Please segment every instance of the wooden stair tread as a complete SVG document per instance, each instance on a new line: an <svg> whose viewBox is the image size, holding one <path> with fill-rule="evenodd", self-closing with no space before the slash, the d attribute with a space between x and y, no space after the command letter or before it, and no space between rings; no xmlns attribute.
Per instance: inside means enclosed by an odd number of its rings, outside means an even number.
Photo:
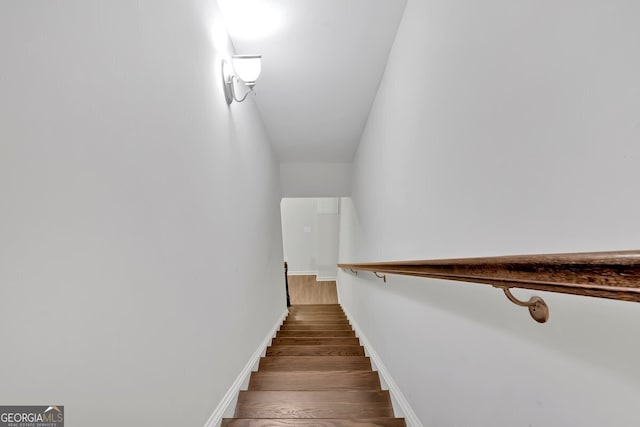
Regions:
<svg viewBox="0 0 640 427"><path fill-rule="evenodd" d="M359 346L360 344L359 339L354 337L274 337L272 340L271 345L314 345L318 346L329 345L354 345Z"/></svg>
<svg viewBox="0 0 640 427"><path fill-rule="evenodd" d="M321 324L349 324L348 319L344 318L345 319L337 318L326 318L328 319L308 320L295 320L285 319L284 323L295 325Z"/></svg>
<svg viewBox="0 0 640 427"><path fill-rule="evenodd" d="M388 391L241 391L239 395L235 414L236 418L345 418L393 417L393 411Z"/></svg>
<svg viewBox="0 0 640 427"><path fill-rule="evenodd" d="M281 325L280 330L352 330L351 325L347 324L334 324L330 323L326 324L313 324L309 323L305 324L290 324L285 322Z"/></svg>
<svg viewBox="0 0 640 427"><path fill-rule="evenodd" d="M289 316L305 315L322 317L323 316L330 316L347 317L343 311L339 310L289 310Z"/></svg>
<svg viewBox="0 0 640 427"><path fill-rule="evenodd" d="M288 311L291 312L337 312L344 313L344 310L340 306L326 305L294 305L289 307Z"/></svg>
<svg viewBox="0 0 640 427"><path fill-rule="evenodd" d="M343 321L348 323L348 319L346 316L342 316L334 315L328 316L308 315L300 314L298 315L289 315L286 319L287 321L306 322L318 322L339 321Z"/></svg>
<svg viewBox="0 0 640 427"><path fill-rule="evenodd" d="M307 391L316 390L362 390L377 391L381 390L379 377L377 372L369 371L296 371L289 372L273 371L258 371L251 374L249 385L249 390L303 390Z"/></svg>
<svg viewBox="0 0 640 427"><path fill-rule="evenodd" d="M344 311L340 309L324 309L320 308L316 309L302 309L291 306L288 310L289 314L336 314L345 315Z"/></svg>
<svg viewBox="0 0 640 427"><path fill-rule="evenodd" d="M267 349L266 356L365 356L364 349L362 346L328 345L320 346L316 345L272 345Z"/></svg>
<svg viewBox="0 0 640 427"><path fill-rule="evenodd" d="M340 305L329 305L296 305L289 308L289 313L267 350L265 356L260 359L258 371L252 372L247 391L241 391L238 397L234 419L224 419L220 427L406 427L405 419L394 417L389 392L382 390L379 375L372 370L371 364Z"/></svg>
<svg viewBox="0 0 640 427"><path fill-rule="evenodd" d="M339 320L332 319L334 320L307 320L303 321L297 320L287 320L283 321L282 325L299 326L344 326L351 327L350 323L346 320L337 319Z"/></svg>
<svg viewBox="0 0 640 427"><path fill-rule="evenodd" d="M377 418L327 419L265 419L247 418L223 419L221 427L407 427L404 418L389 418L379 417Z"/></svg>
<svg viewBox="0 0 640 427"><path fill-rule="evenodd" d="M288 310L288 316L314 316L321 317L325 316L330 317L337 317L346 318L346 314L342 311L336 310L306 310L308 311L300 310Z"/></svg>
<svg viewBox="0 0 640 427"><path fill-rule="evenodd" d="M289 314L306 314L321 315L325 314L332 315L345 315L344 311L339 309L294 309L292 306L289 310Z"/></svg>
<svg viewBox="0 0 640 427"><path fill-rule="evenodd" d="M276 337L355 337L355 332L352 330L282 330L277 332Z"/></svg>
<svg viewBox="0 0 640 427"><path fill-rule="evenodd" d="M271 356L261 358L259 364L259 370L284 371L328 371L343 370L366 371L372 371L369 357L347 356Z"/></svg>

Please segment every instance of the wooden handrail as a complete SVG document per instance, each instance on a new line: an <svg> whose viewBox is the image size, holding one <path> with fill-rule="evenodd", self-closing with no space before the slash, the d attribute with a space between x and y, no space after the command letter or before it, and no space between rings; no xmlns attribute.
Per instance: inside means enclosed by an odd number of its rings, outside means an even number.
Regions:
<svg viewBox="0 0 640 427"><path fill-rule="evenodd" d="M372 263L338 264L338 268L369 271L376 273L394 274L487 284L504 289L519 288L636 302L640 302L640 250L624 251L507 256L415 261L403 261Z"/></svg>

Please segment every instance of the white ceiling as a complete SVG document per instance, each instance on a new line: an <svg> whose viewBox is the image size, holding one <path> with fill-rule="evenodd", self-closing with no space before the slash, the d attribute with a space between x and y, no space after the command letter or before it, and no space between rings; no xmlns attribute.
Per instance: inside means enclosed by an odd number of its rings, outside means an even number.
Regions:
<svg viewBox="0 0 640 427"><path fill-rule="evenodd" d="M218 0L237 54L263 54L262 73L256 86L256 102L263 118L268 133L281 161L286 162L350 162L357 147L382 76L406 0Z"/></svg>

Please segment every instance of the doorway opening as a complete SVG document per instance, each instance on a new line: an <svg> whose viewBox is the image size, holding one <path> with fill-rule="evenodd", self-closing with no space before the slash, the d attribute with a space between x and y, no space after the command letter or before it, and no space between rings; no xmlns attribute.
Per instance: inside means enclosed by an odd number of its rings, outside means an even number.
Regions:
<svg viewBox="0 0 640 427"><path fill-rule="evenodd" d="M311 304L338 304L336 284L340 227L340 199L335 196L325 198L283 198L281 202L281 210L284 260L287 267L287 279L289 299L292 305Z"/></svg>

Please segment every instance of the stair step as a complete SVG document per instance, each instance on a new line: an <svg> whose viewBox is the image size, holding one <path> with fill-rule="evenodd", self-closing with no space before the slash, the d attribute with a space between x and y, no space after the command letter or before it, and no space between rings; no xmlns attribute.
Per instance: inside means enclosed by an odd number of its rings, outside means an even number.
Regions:
<svg viewBox="0 0 640 427"><path fill-rule="evenodd" d="M328 345L322 346L312 345L271 345L266 352L266 356L365 356L363 346Z"/></svg>
<svg viewBox="0 0 640 427"><path fill-rule="evenodd" d="M344 311L337 309L313 309L309 310L299 309L295 309L289 308L289 314L294 315L302 315L300 314L309 315L339 315L343 316L345 315Z"/></svg>
<svg viewBox="0 0 640 427"><path fill-rule="evenodd" d="M309 314L312 313L325 313L334 314L336 313L340 314L344 314L342 308L327 307L315 306L311 306L307 307L298 305L289 307L289 313L298 313L296 314L305 313Z"/></svg>
<svg viewBox="0 0 640 427"><path fill-rule="evenodd" d="M237 419L223 419L221 427L407 427L404 418L381 418L355 419L254 419L243 418Z"/></svg>
<svg viewBox="0 0 640 427"><path fill-rule="evenodd" d="M315 324L311 323L303 324L290 324L286 322L280 327L280 330L352 330L351 325L347 324Z"/></svg>
<svg viewBox="0 0 640 427"><path fill-rule="evenodd" d="M372 370L371 363L340 306L336 305L298 305L290 307L288 315L259 363L259 370L251 373L247 391L241 391L238 397L234 419L224 419L220 427L407 427L403 418L394 418L389 392L382 390L379 375Z"/></svg>
<svg viewBox="0 0 640 427"><path fill-rule="evenodd" d="M393 417L393 411L388 391L241 391L237 403L235 417L240 418L358 418L381 417Z"/></svg>
<svg viewBox="0 0 640 427"><path fill-rule="evenodd" d="M303 390L307 391L314 390L362 390L377 391L381 390L379 377L377 372L369 371L308 371L298 372L258 371L251 374L249 385L249 390Z"/></svg>
<svg viewBox="0 0 640 427"><path fill-rule="evenodd" d="M284 330L282 331L278 331L276 336L279 337L355 337L355 332L352 330Z"/></svg>
<svg viewBox="0 0 640 427"><path fill-rule="evenodd" d="M343 320L348 322L348 318L344 315L323 315L295 314L291 314L285 319L293 321L314 322L335 321Z"/></svg>
<svg viewBox="0 0 640 427"><path fill-rule="evenodd" d="M342 311L342 307L338 304L297 304L289 307L290 310L306 310L304 311L313 310L337 310Z"/></svg>
<svg viewBox="0 0 640 427"><path fill-rule="evenodd" d="M363 371L371 371L371 365L369 357L345 356L271 356L261 358L259 364L259 371L331 371L340 370Z"/></svg>
<svg viewBox="0 0 640 427"><path fill-rule="evenodd" d="M277 337L272 339L271 345L315 345L319 346L330 345L351 345L360 346L359 338L321 337Z"/></svg>
<svg viewBox="0 0 640 427"><path fill-rule="evenodd" d="M346 319L330 319L308 320L293 320L285 319L284 323L295 325L296 324L349 324L349 321Z"/></svg>

